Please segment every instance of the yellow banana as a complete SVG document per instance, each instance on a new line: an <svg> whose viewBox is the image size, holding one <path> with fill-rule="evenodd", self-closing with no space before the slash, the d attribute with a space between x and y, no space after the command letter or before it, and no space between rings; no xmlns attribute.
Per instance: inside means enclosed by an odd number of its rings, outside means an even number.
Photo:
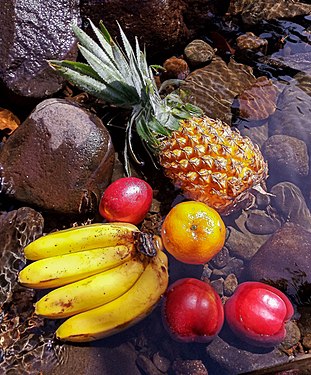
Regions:
<svg viewBox="0 0 311 375"><path fill-rule="evenodd" d="M59 287L82 279L118 266L131 258L135 252L135 248L133 244L129 244L128 246L122 245L117 246L100 248L89 250L42 259L32 263L24 268L19 274L19 282L24 286L40 289Z"/></svg>
<svg viewBox="0 0 311 375"><path fill-rule="evenodd" d="M144 271L146 263L137 258L133 258L119 266L104 272L56 289L47 294L38 301L35 306L35 312L39 315L49 318L63 318L85 311L92 309L107 303L119 297L131 288Z"/></svg>
<svg viewBox="0 0 311 375"><path fill-rule="evenodd" d="M67 319L56 331L56 336L59 340L78 342L84 342L91 341L109 336L119 332L143 319L147 315L151 312L167 288L168 282L167 257L163 252L159 251L157 256L151 259L140 277L133 287L120 297L102 306L73 316Z"/></svg>
<svg viewBox="0 0 311 375"><path fill-rule="evenodd" d="M133 242L133 232L137 232L139 231L137 227L129 223L98 223L94 224L57 231L41 237L27 245L24 250L25 257L30 260L37 260L50 257L72 253L104 247L110 247L120 245L124 245Z"/></svg>

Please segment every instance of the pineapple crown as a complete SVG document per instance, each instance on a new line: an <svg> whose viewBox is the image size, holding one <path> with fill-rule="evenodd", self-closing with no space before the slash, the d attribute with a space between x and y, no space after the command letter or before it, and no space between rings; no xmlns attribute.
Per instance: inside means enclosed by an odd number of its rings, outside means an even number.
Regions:
<svg viewBox="0 0 311 375"><path fill-rule="evenodd" d="M78 47L86 63L76 62L65 60L61 61L49 60L50 66L56 70L68 80L81 89L109 103L125 108L132 108L132 114L126 128L127 144L130 143L133 126L150 151L155 154L161 143L161 139L170 135L172 131L179 129L179 120L185 119L203 114L200 109L188 103L184 103L178 95L173 93L162 99L157 88L152 71L152 66L148 66L145 52L140 49L137 37L135 39L135 48L134 50L119 24L119 27L123 48L113 39L101 20L98 28L90 21L92 29L99 43L95 41L76 25L72 26L74 32L79 42Z"/></svg>

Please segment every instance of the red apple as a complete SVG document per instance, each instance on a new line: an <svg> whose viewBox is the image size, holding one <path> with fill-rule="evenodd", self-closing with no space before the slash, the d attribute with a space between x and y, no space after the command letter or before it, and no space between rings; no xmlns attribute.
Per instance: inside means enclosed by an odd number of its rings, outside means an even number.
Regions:
<svg viewBox="0 0 311 375"><path fill-rule="evenodd" d="M220 298L216 291L208 284L195 278L185 278L177 281L170 286L167 291L164 299L162 311L163 322L165 327L173 338L179 341L186 342L209 342L218 334L222 327L224 320L224 315L223 306Z"/></svg>
<svg viewBox="0 0 311 375"><path fill-rule="evenodd" d="M244 282L238 286L235 292L227 301L225 305L225 317L228 324L232 331L241 339L253 345L268 347L274 346L282 342L286 335L285 324L292 316L294 312L293 306L287 297L279 290L271 286L258 282Z"/></svg>
<svg viewBox="0 0 311 375"><path fill-rule="evenodd" d="M119 222L126 222L134 224L138 224L143 220L150 208L152 201L153 191L150 185L143 180L135 177L125 177L117 180L108 186L101 199L99 207L99 212L107 221L112 222L114 221Z"/></svg>

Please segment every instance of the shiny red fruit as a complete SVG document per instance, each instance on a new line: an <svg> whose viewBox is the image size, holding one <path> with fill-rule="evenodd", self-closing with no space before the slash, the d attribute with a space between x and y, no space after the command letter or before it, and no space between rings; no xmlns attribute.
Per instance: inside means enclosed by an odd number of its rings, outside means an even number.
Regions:
<svg viewBox="0 0 311 375"><path fill-rule="evenodd" d="M115 221L120 222L126 222L134 224L140 223L145 217L151 206L153 195L153 191L150 185L143 180L135 177L125 177L117 180L108 186L101 199L99 207L99 212L107 221L111 222Z"/></svg>
<svg viewBox="0 0 311 375"><path fill-rule="evenodd" d="M232 331L241 339L253 345L267 347L274 346L282 342L286 335L285 324L292 316L294 312L293 306L287 297L279 290L271 286L258 282L245 282L240 284L233 295L227 301L225 305L225 317L228 324Z"/></svg>
<svg viewBox="0 0 311 375"><path fill-rule="evenodd" d="M162 314L164 325L172 337L178 341L187 342L209 342L217 335L223 326L224 318L224 312L222 303L220 297L210 285L197 279L191 278L185 278L177 281L169 287L166 293L163 304Z"/></svg>

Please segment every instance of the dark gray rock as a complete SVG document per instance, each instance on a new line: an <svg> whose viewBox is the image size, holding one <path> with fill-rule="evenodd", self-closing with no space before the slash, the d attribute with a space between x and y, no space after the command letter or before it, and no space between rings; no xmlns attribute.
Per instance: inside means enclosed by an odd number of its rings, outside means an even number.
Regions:
<svg viewBox="0 0 311 375"><path fill-rule="evenodd" d="M220 269L214 269L212 272L211 278L215 279L219 279L221 277L226 277L230 274L233 273L238 277L240 276L244 269L244 263L242 259L232 258L231 258L227 265L224 267Z"/></svg>
<svg viewBox="0 0 311 375"><path fill-rule="evenodd" d="M270 135L278 135L282 134L297 138L305 142L309 149L309 155L311 150L311 126L310 122L311 104L311 98L308 94L293 83L284 89L278 99L277 106L278 110L269 118L269 127Z"/></svg>
<svg viewBox="0 0 311 375"><path fill-rule="evenodd" d="M166 373L169 369L171 364L169 359L163 356L158 352L156 352L153 356L153 362L154 364L161 372Z"/></svg>
<svg viewBox="0 0 311 375"><path fill-rule="evenodd" d="M2 177L4 181L10 181L10 195L18 200L42 209L67 214L84 214L97 211L99 200L103 191L110 181L112 173L114 158L114 152L109 133L98 118L76 105L62 99L48 99L39 104L33 112L5 143L0 154L0 164L2 168Z"/></svg>
<svg viewBox="0 0 311 375"><path fill-rule="evenodd" d="M224 294L224 279L221 277L215 280L212 280L210 283L211 285L218 295L222 297Z"/></svg>
<svg viewBox="0 0 311 375"><path fill-rule="evenodd" d="M276 348L272 350L268 350L257 348L253 348L236 342L234 337L227 338L227 337L222 338L218 336L206 347L207 354L213 361L217 362L217 367L214 372L215 374L236 375L257 370L271 367L275 365L287 363L288 359L287 354L282 353Z"/></svg>
<svg viewBox="0 0 311 375"><path fill-rule="evenodd" d="M299 225L290 223L286 223L276 232L270 238L257 252L255 256L252 258L246 271L247 278L256 281L266 281L281 289L295 298L299 302L303 301L305 302L310 301L311 289L311 233L307 231Z"/></svg>
<svg viewBox="0 0 311 375"><path fill-rule="evenodd" d="M303 195L300 189L295 185L289 182L282 182L277 184L272 187L271 192L273 195L271 198L272 205L276 208L281 217L286 221L296 223L308 230L311 230L311 214Z"/></svg>
<svg viewBox="0 0 311 375"><path fill-rule="evenodd" d="M305 142L292 136L284 135L273 135L262 145L262 152L266 160L267 158L269 169L269 173L274 182L278 182L287 180L299 184L301 180L309 174L309 159L307 146Z"/></svg>
<svg viewBox="0 0 311 375"><path fill-rule="evenodd" d="M251 233L264 235L265 234L271 234L281 227L281 223L279 219L277 217L270 215L266 212L262 210L252 210L249 215L248 219L246 222L246 227Z"/></svg>
<svg viewBox="0 0 311 375"><path fill-rule="evenodd" d="M244 232L238 230L233 227L228 227L230 231L229 237L226 242L226 246L229 250L231 255L233 255L241 259L246 260L250 260L256 253L260 247L269 237L269 235L256 235L249 232L244 231Z"/></svg>
<svg viewBox="0 0 311 375"><path fill-rule="evenodd" d="M224 246L211 260L209 263L211 265L215 268L221 268L225 267L228 263L230 259L230 257L228 249Z"/></svg>
<svg viewBox="0 0 311 375"><path fill-rule="evenodd" d="M143 354L139 354L136 360L136 363L139 368L145 373L149 375L159 375L163 374L155 365L150 358Z"/></svg>
<svg viewBox="0 0 311 375"><path fill-rule="evenodd" d="M77 52L75 39L71 30L71 24L77 24L79 19L79 0L63 0L59 1L47 0L30 1L26 0L9 0L2 3L0 11L0 42L1 46L0 67L0 77L8 88L17 94L27 97L45 97L54 93L61 88L63 81L60 76L49 68L46 59L75 59Z"/></svg>

